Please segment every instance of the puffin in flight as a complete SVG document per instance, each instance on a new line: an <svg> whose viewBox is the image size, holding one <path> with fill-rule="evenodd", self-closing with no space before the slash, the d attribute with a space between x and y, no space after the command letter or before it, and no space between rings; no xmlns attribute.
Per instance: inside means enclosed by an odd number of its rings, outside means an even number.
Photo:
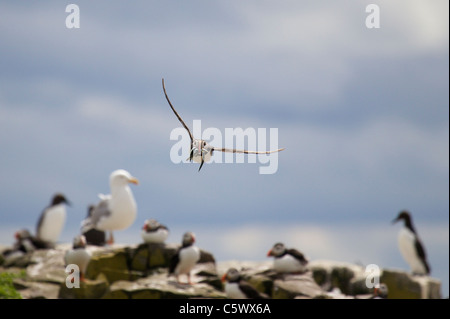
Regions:
<svg viewBox="0 0 450 319"><path fill-rule="evenodd" d="M274 261L273 266L274 270L279 273L302 273L306 271L307 267L308 261L302 253L295 249L287 249L283 243L277 243L268 251L267 256L270 257L274 257Z"/></svg>
<svg viewBox="0 0 450 319"><path fill-rule="evenodd" d="M190 150L189 161L194 162L200 163L199 172L205 162L208 162L211 158L214 151L228 152L233 153L256 154L268 154L282 151L284 148L279 149L271 151L256 151L240 150L225 148L217 148L210 145L204 140L200 139L194 139L194 138L190 130L181 117L177 112L170 101L165 88L164 79L162 79L162 84L164 93L167 101L172 110L180 122L187 131L190 137L191 143Z"/></svg>
<svg viewBox="0 0 450 319"><path fill-rule="evenodd" d="M65 205L70 205L70 203L63 194L57 192L52 198L50 205L43 210L38 221L36 229L36 238L41 241L46 242L53 246L59 239L65 224L66 218L66 209Z"/></svg>
<svg viewBox="0 0 450 319"><path fill-rule="evenodd" d="M397 217L393 220L393 224L399 221L403 221L404 225L399 232L398 237L398 243L399 249L403 257L410 267L413 275L429 275L431 270L429 265L427 261L426 253L423 245L413 224L412 218L409 212L404 210L399 213Z"/></svg>
<svg viewBox="0 0 450 319"><path fill-rule="evenodd" d="M191 286L192 284L190 273L193 268L200 259L200 249L194 245L195 241L195 237L194 233L190 232L186 232L183 236L182 241L182 245L175 254L172 258L170 262L168 275L175 275L178 283L181 283L178 277L182 274L187 274L188 282Z"/></svg>
<svg viewBox="0 0 450 319"><path fill-rule="evenodd" d="M82 228L84 232L94 228L101 231L110 231L110 236L107 242L110 244L114 243L113 231L126 229L132 225L135 220L137 213L137 206L132 192L128 184L132 183L138 185L138 180L127 171L122 169L113 171L110 175L110 185L111 195L106 195L100 194L100 202L94 206L89 217L86 218L82 223Z"/></svg>

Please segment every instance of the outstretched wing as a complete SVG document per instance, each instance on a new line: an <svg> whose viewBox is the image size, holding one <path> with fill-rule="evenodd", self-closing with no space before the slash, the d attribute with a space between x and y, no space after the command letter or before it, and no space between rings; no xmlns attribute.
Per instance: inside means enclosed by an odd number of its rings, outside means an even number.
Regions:
<svg viewBox="0 0 450 319"><path fill-rule="evenodd" d="M286 148L281 148L276 150L270 151L256 151L240 150L225 148L215 148L214 146L213 151L217 151L235 153L254 154L268 154L272 153L279 152L285 149Z"/></svg>
<svg viewBox="0 0 450 319"><path fill-rule="evenodd" d="M164 79L163 77L162 82L163 90L166 98L172 110L180 122L183 126L188 132L191 140L191 144L193 141L193 136L191 132L188 127L180 116L174 108L166 92L164 81Z"/></svg>

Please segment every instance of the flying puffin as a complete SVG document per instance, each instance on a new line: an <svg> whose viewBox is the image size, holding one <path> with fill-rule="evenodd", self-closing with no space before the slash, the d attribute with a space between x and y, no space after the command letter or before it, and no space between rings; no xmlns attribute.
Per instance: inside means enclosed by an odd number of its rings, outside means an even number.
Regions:
<svg viewBox="0 0 450 319"><path fill-rule="evenodd" d="M429 275L431 270L429 265L427 261L426 254L425 250L417 233L413 225L412 218L408 211L401 211L397 217L393 220L393 224L403 219L404 223L404 227L399 231L398 238L398 243L399 249L402 255L405 260L409 265L413 274L416 275Z"/></svg>
<svg viewBox="0 0 450 319"><path fill-rule="evenodd" d="M49 206L45 208L40 217L37 224L36 233L36 238L42 241L47 242L51 244L55 244L59 239L62 231L65 224L66 218L66 211L65 204L70 206L70 202L66 199L64 195L60 193L56 193L53 197L51 202Z"/></svg>
<svg viewBox="0 0 450 319"><path fill-rule="evenodd" d="M283 243L276 243L271 250L267 253L268 258L269 256L275 257L273 266L275 271L281 273L298 273L305 272L307 267L308 261L301 252L295 249L287 249Z"/></svg>
<svg viewBox="0 0 450 319"><path fill-rule="evenodd" d="M91 254L86 250L86 238L82 235L77 235L73 240L73 244L72 249L67 251L64 257L65 265L74 264L79 267L80 275L80 281L84 281L84 277L86 270L91 258Z"/></svg>
<svg viewBox="0 0 450 319"><path fill-rule="evenodd" d="M170 107L175 115L179 121L187 131L190 137L191 143L190 150L189 161L193 161L200 164L199 172L205 162L208 162L211 158L214 151L228 152L233 153L256 154L268 154L282 151L284 148L279 149L271 151L256 151L240 150L225 148L217 148L210 145L204 140L200 139L194 139L193 135L188 127L181 117L177 112L170 101L165 88L164 79L162 79L162 84L164 93L167 101Z"/></svg>
<svg viewBox="0 0 450 319"><path fill-rule="evenodd" d="M260 292L249 283L243 279L239 272L236 268L231 268L221 277L221 281L225 283L225 292L228 298L233 299L268 299L269 297L265 294Z"/></svg>
<svg viewBox="0 0 450 319"><path fill-rule="evenodd" d="M164 243L167 238L169 234L169 230L166 226L161 224L157 221L154 219L149 219L144 222L144 225L141 232L141 236L142 238L145 243L155 243L159 244Z"/></svg>
<svg viewBox="0 0 450 319"><path fill-rule="evenodd" d="M186 274L188 279L188 283L192 285L190 274L192 269L200 259L200 252L199 248L194 245L195 241L195 235L191 232L186 232L183 236L182 245L171 259L169 267L169 276L173 274L175 275L178 283L181 283L178 277L182 274Z"/></svg>
<svg viewBox="0 0 450 319"><path fill-rule="evenodd" d="M82 228L87 231L93 228L102 231L110 231L110 236L107 242L110 244L114 243L113 231L126 229L132 225L135 220L137 213L137 206L134 197L128 183L138 184L138 180L127 171L122 169L120 169L111 173L110 178L110 185L111 195L99 195L101 201L92 209L91 216L86 218L82 223Z"/></svg>

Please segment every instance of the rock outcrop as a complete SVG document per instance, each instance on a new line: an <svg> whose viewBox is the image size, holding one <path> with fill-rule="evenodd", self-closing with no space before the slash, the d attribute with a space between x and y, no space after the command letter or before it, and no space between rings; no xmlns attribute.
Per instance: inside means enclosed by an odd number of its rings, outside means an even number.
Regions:
<svg viewBox="0 0 450 319"><path fill-rule="evenodd" d="M211 253L201 250L201 259L192 271L194 285L178 283L174 277L168 277L168 266L179 245L174 244L160 245L162 244L116 245L107 247L87 246L92 256L86 272L86 280L79 282L78 289L67 283L69 274L65 272L64 254L72 245L63 244L51 249L38 250L28 253L15 253L0 257L0 272L26 272L25 277L13 279L14 286L23 298L29 299L40 298L55 299L59 298L70 299L155 299L188 298L226 298L220 276L232 267L237 268L243 277L257 289L275 299L348 298L370 298L374 290L367 287L367 275L365 267L352 264L332 261L311 261L306 273L279 275L272 270L272 261L254 262L231 261L217 263ZM441 298L439 281L429 277L416 277L402 271L396 270L380 269L379 281L389 286L389 298ZM182 275L181 281L186 280Z"/></svg>

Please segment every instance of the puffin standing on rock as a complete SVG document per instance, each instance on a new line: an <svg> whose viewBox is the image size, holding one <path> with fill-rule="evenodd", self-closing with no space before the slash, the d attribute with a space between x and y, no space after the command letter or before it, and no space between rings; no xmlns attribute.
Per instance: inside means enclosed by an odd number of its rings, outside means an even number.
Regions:
<svg viewBox="0 0 450 319"><path fill-rule="evenodd" d="M195 237L194 233L190 232L186 232L183 236L182 242L182 246L178 250L171 260L169 268L169 276L173 274L175 275L178 283L181 283L178 277L182 274L186 274L188 279L188 284L192 285L190 273L193 268L200 259L200 249L194 245L195 241Z"/></svg>
<svg viewBox="0 0 450 319"><path fill-rule="evenodd" d="M64 257L65 265L74 264L79 267L80 275L80 281L85 281L84 276L86 272L87 267L91 258L91 254L86 250L86 241L85 236L79 235L74 238L73 243L72 249L67 251Z"/></svg>
<svg viewBox="0 0 450 319"><path fill-rule="evenodd" d="M425 250L417 233L413 225L412 218L409 212L405 211L401 211L397 217L397 218L393 220L393 224L403 219L404 223L404 227L400 231L398 235L398 243L400 251L404 259L408 263L411 268L413 275L430 275L430 267L427 261L426 254Z"/></svg>
<svg viewBox="0 0 450 319"><path fill-rule="evenodd" d="M144 242L147 243L153 243L160 244L164 243L167 238L169 234L169 230L166 226L161 224L157 221L154 219L149 219L144 222L144 225L142 229L141 236Z"/></svg>
<svg viewBox="0 0 450 319"><path fill-rule="evenodd" d="M65 224L66 218L66 211L65 204L70 206L70 202L66 199L64 195L60 193L56 193L53 197L51 202L49 206L45 208L40 217L37 224L36 233L36 238L42 241L47 242L53 246L59 239L62 231Z"/></svg>
<svg viewBox="0 0 450 319"><path fill-rule="evenodd" d="M275 271L279 273L304 273L307 269L308 260L304 256L302 253L295 249L287 249L283 243L276 243L270 251L267 254L268 257L275 257L273 266Z"/></svg>
<svg viewBox="0 0 450 319"><path fill-rule="evenodd" d="M243 279L239 272L236 268L231 268L221 277L221 281L225 283L225 292L228 298L235 299L268 299L269 297L265 294L260 292L249 283Z"/></svg>
<svg viewBox="0 0 450 319"><path fill-rule="evenodd" d="M122 169L120 169L111 173L110 178L110 183L111 195L106 195L100 194L100 202L92 209L91 216L86 218L82 223L82 227L85 232L93 228L102 231L110 231L110 236L107 242L110 244L114 244L113 230L122 230L131 226L135 220L137 213L137 206L134 197L128 183L138 184L138 180L127 171Z"/></svg>

